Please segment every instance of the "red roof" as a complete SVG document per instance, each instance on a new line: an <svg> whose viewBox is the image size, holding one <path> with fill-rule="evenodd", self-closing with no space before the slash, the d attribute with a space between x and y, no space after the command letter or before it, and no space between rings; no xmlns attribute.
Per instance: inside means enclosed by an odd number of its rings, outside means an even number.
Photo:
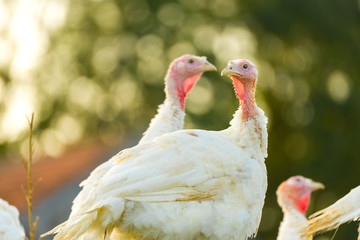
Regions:
<svg viewBox="0 0 360 240"><path fill-rule="evenodd" d="M46 157L38 160L34 163L32 168L33 184L35 184L41 177L41 181L36 186L33 195L33 201L34 205L38 203L45 197L55 192L63 186L69 183L80 176L89 172L98 165L99 165L104 158L114 147L107 146L101 142L92 142L94 143L79 146L68 151L56 158ZM27 207L24 194L21 189L21 186L27 187L26 172L20 159L17 161L0 165L0 197L7 201L18 208L20 212L25 211Z"/></svg>

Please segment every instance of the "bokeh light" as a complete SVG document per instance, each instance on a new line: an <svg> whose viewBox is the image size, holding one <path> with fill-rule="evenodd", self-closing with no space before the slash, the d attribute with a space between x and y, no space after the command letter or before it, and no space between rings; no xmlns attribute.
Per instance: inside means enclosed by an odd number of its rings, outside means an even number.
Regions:
<svg viewBox="0 0 360 240"><path fill-rule="evenodd" d="M329 94L334 101L338 103L343 103L348 99L350 92L350 86L349 86L351 81L349 79L343 72L339 71L335 71L330 74L330 75L327 82L327 87Z"/></svg>
<svg viewBox="0 0 360 240"><path fill-rule="evenodd" d="M56 157L87 142L100 141L109 146L117 146L121 143L134 142L145 129L164 98L164 79L168 66L173 59L188 53L204 56L218 67L218 71L205 73L190 93L186 103L185 127L219 131L227 127L238 104L230 79L220 76L220 72L230 59L246 58L255 63L258 68L259 76L256 94L258 106L264 110L269 119L269 156L266 162L268 168L269 186L262 222L257 239L275 239L282 214L276 202L275 190L279 184L290 176L300 174L324 183L328 189L315 195L313 209L322 208L350 190L350 186L358 185L358 174L360 167L359 154L356 150L359 141L360 103L359 85L360 37L360 1L290 1L180 0L163 1L135 0L129 1L113 0L80 1L58 0L0 0L0 161L5 164L14 159L18 161L19 152L26 156L27 146L27 125L25 116L35 112L35 155ZM347 239L356 238L349 231L340 231L334 239Z"/></svg>

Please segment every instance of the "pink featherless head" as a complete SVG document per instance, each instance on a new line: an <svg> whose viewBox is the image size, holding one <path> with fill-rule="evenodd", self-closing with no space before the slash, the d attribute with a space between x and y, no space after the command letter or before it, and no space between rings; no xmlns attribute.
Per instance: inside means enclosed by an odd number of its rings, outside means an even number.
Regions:
<svg viewBox="0 0 360 240"><path fill-rule="evenodd" d="M255 65L248 60L244 59L240 59L234 60L229 61L225 69L222 71L221 75L227 75L232 78L234 85L236 94L240 100L246 100L246 97L253 97L255 91L257 76L258 74Z"/></svg>
<svg viewBox="0 0 360 240"><path fill-rule="evenodd" d="M240 116L242 122L247 122L250 120L257 122L257 117L259 116L259 112L256 105L255 96L255 92L258 72L254 64L248 60L244 59L238 59L229 61L227 66L222 71L221 75L228 75L232 79L235 90L236 95L240 101L240 109L241 107Z"/></svg>
<svg viewBox="0 0 360 240"><path fill-rule="evenodd" d="M311 193L316 190L324 188L324 185L318 182L316 182L308 178L301 176L293 176L287 180L282 183L278 188L277 193L278 201L279 205L283 207L285 206L289 207L293 207L301 213L305 215L305 213L308 207L310 200Z"/></svg>
<svg viewBox="0 0 360 240"><path fill-rule="evenodd" d="M179 101L181 105L182 109L184 109L185 99L188 93L193 87L203 72L208 71L215 71L216 67L206 60L206 57L201 57L187 54L175 59L170 65L168 75L167 81L172 81L175 83L171 86L174 86L178 96Z"/></svg>

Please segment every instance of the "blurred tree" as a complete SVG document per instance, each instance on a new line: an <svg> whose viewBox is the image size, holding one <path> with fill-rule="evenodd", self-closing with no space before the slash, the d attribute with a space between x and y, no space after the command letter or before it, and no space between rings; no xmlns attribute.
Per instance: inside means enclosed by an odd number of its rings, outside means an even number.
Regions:
<svg viewBox="0 0 360 240"><path fill-rule="evenodd" d="M65 147L92 138L100 138L108 144L115 144L127 135L142 133L163 97L163 78L169 62L176 57L185 53L205 55L222 70L228 60L238 58L248 58L256 63L260 72L258 84L257 103L269 115L269 156L267 163L269 174L269 189L258 239L275 239L282 212L276 203L275 191L279 183L291 176L300 174L324 183L329 190L315 194L313 207L310 211L324 207L359 184L357 176L360 168L358 145L360 129L358 124L360 117L359 83L360 69L357 64L360 60L360 1L309 1L279 0L275 1L195 0L161 1L139 0L68 1L60 0L0 0L0 154L1 160L17 154L19 147L23 149L26 141L26 127L23 120L24 114L34 111L36 115L37 147L43 154L56 155L62 152ZM192 92L187 102L186 128L221 129L226 127L237 105L229 80L214 73L206 73ZM355 239L355 225L349 225L338 232L335 239Z"/></svg>

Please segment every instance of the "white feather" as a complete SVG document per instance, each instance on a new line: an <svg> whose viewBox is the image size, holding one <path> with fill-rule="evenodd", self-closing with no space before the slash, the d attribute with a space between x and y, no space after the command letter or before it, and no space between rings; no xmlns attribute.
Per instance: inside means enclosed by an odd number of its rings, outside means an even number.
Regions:
<svg viewBox="0 0 360 240"><path fill-rule="evenodd" d="M163 104L158 107L158 111L155 117L152 119L148 128L144 133L142 139L138 142L141 144L149 142L156 137L161 135L167 133L183 129L185 113L181 108L179 103L176 101L171 101L170 99L166 99Z"/></svg>
<svg viewBox="0 0 360 240"><path fill-rule="evenodd" d="M301 236L300 231L304 229L306 225L307 218L297 210L295 209L289 209L288 211L284 211L284 216L279 228L279 232L277 238L277 240L304 240L307 239L303 236Z"/></svg>
<svg viewBox="0 0 360 240"><path fill-rule="evenodd" d="M306 234L311 236L319 232L329 231L338 227L342 224L351 221L358 221L360 218L360 185L349 192L349 193L330 206L313 214L308 222L308 226L306 230Z"/></svg>
<svg viewBox="0 0 360 240"><path fill-rule="evenodd" d="M19 213L17 209L13 206L9 205L5 200L0 199L0 240L24 240L25 238L25 232L19 221Z"/></svg>

